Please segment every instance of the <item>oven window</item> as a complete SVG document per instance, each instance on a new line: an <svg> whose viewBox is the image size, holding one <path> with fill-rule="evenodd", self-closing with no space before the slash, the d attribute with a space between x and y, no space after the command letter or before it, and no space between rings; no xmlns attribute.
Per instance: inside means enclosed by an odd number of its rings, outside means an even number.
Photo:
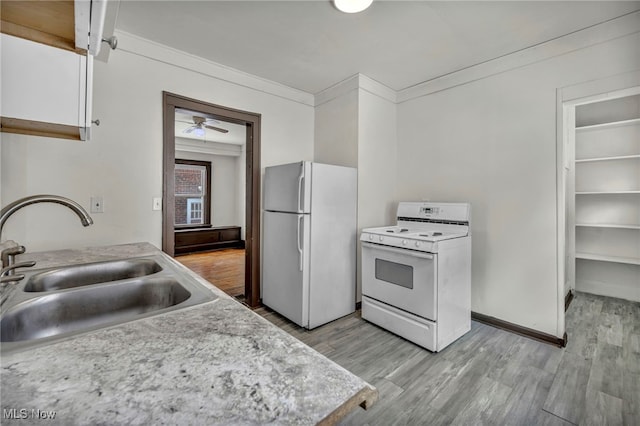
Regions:
<svg viewBox="0 0 640 426"><path fill-rule="evenodd" d="M375 275L376 279L384 281L411 289L413 289L413 267L408 265L388 261L381 259L375 259Z"/></svg>

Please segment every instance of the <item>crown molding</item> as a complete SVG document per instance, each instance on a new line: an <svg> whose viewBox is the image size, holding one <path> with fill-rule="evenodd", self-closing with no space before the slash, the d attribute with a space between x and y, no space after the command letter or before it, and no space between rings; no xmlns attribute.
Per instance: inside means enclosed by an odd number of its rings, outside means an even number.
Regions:
<svg viewBox="0 0 640 426"><path fill-rule="evenodd" d="M357 89L361 89L373 94L393 103L396 103L396 91L370 78L363 74L358 73L320 92L315 95L315 102L314 106L318 106L337 98Z"/></svg>
<svg viewBox="0 0 640 426"><path fill-rule="evenodd" d="M580 104L589 103L592 101L601 101L605 98L614 98L634 95L638 94L640 83L640 70L591 81L583 82L557 89L559 101L568 104Z"/></svg>
<svg viewBox="0 0 640 426"><path fill-rule="evenodd" d="M640 33L640 11L638 11L574 32L540 44L451 73L424 82L397 92L397 104L491 76L585 48L604 42L630 35Z"/></svg>
<svg viewBox="0 0 640 426"><path fill-rule="evenodd" d="M319 106L332 100L345 95L350 92L359 88L359 73L352 76L335 84L334 85L319 92L315 94L314 101L314 106Z"/></svg>
<svg viewBox="0 0 640 426"><path fill-rule="evenodd" d="M364 90L370 93L378 96L388 101L393 103L397 103L397 91L388 87L377 81L372 79L364 74L358 74L359 80L359 85L360 89Z"/></svg>
<svg viewBox="0 0 640 426"><path fill-rule="evenodd" d="M314 96L309 93L296 89L211 61L137 36L123 31L117 31L118 43L118 50L130 53L166 64L202 74L219 80L310 106L314 106Z"/></svg>

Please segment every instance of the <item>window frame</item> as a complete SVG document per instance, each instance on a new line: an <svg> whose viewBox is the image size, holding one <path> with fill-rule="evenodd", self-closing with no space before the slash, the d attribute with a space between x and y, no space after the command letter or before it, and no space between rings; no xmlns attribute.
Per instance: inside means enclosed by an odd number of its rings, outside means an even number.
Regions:
<svg viewBox="0 0 640 426"><path fill-rule="evenodd" d="M174 229L187 229L208 228L212 227L211 218L211 205L212 201L211 196L212 170L212 165L210 161L191 160L181 159L175 159L174 170L174 180L175 178L175 165L187 165L205 167L205 185L206 187L203 196L204 199L203 204L203 224L187 224L181 225L175 224L175 211L174 214ZM175 208L175 202L174 204L174 210ZM175 198L175 191L174 196Z"/></svg>

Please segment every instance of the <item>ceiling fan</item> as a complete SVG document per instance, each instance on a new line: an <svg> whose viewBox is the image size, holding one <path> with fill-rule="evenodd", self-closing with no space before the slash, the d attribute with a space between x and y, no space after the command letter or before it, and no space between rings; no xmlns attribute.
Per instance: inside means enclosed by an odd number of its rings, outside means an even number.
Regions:
<svg viewBox="0 0 640 426"><path fill-rule="evenodd" d="M213 123L218 124L219 122L217 120L204 118L199 116L193 116L192 118L194 124L182 131L188 134L193 133L198 136L204 136L206 132L205 129L209 129L223 133L228 133L229 130L219 127L213 126L206 123Z"/></svg>

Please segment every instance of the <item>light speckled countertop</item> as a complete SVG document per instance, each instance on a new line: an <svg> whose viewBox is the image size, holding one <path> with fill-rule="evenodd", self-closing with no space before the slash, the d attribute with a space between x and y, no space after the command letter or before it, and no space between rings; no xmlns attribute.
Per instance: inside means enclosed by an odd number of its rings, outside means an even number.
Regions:
<svg viewBox="0 0 640 426"><path fill-rule="evenodd" d="M335 422L359 405L368 406L375 402L378 392L368 384L216 289L212 288L218 300L92 332L45 346L3 355L1 360L2 424L21 423L40 423L37 413L55 412L55 418L45 424L225 424L279 424L302 425ZM37 269L56 266L156 254L161 252L147 242L117 246L27 254L20 256L19 260L38 259ZM172 260L185 274L196 275ZM13 416L26 419L8 419Z"/></svg>

